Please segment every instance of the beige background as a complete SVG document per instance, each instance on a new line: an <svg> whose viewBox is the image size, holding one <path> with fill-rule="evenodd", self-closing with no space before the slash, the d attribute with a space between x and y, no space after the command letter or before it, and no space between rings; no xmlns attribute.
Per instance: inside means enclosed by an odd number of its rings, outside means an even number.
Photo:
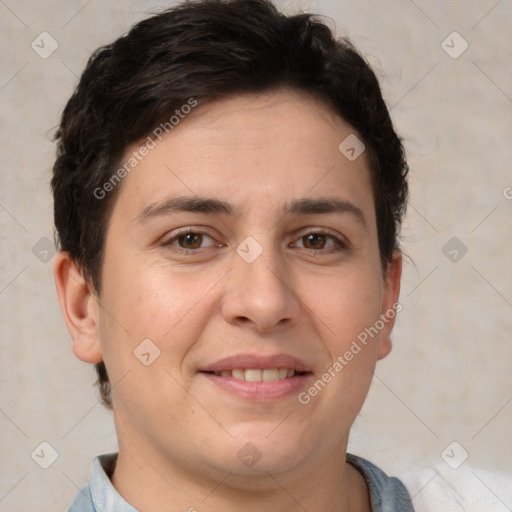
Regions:
<svg viewBox="0 0 512 512"><path fill-rule="evenodd" d="M401 299L404 307L395 330L393 354L379 364L370 396L353 430L350 451L367 457L387 471L404 477L418 507L436 480L450 487L461 474L469 487L482 490L494 511L512 510L512 499L485 477L490 471L512 480L512 341L510 336L512 305L512 187L512 65L512 4L510 0L452 1L299 0L279 3L287 12L307 7L332 17L339 32L351 36L378 72L397 129L404 139L411 168L411 201L402 244L410 259L406 260ZM52 261L40 261L31 250L45 237L52 238L52 208L48 185L54 149L50 139L60 113L91 51L125 32L132 23L170 2L156 1L1 1L0 6L0 140L0 235L2 256L0 267L0 383L0 511L64 511L86 479L93 456L117 449L111 414L99 405L93 369L72 356L70 339L60 314L52 277ZM41 469L30 456L43 440L53 445L59 457L48 469ZM43 31L51 33L59 48L45 60L30 47L31 42ZM455 60L445 52L441 43L456 30L470 46ZM455 263L444 246L454 236L467 247L467 253ZM451 469L440 455L452 441L447 453L456 462L467 451L470 458L458 469ZM460 50L464 41L451 37L447 41L452 53ZM427 468L416 481L411 478L411 467ZM458 510L467 510L461 497Z"/></svg>

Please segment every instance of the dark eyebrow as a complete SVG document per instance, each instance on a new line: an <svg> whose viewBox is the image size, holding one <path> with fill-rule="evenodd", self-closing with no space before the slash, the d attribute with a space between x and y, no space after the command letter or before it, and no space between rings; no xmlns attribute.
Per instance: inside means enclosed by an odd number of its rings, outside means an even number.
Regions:
<svg viewBox="0 0 512 512"><path fill-rule="evenodd" d="M159 203L153 203L146 207L137 217L137 222L141 223L151 218L159 216L167 215L171 213L180 211L198 213L211 213L232 215L233 209L229 203L220 200L200 197L196 196L184 196L167 199Z"/></svg>
<svg viewBox="0 0 512 512"><path fill-rule="evenodd" d="M161 202L153 203L148 206L140 213L136 219L137 223L142 223L152 218L167 215L171 213L180 211L185 212L233 215L237 212L230 204L224 201L212 198L207 198L195 196L181 196L167 199ZM314 214L347 213L351 214L367 229L366 219L361 209L352 203L348 201L335 198L326 198L312 199L305 198L291 202L283 208L283 215L305 215Z"/></svg>
<svg viewBox="0 0 512 512"><path fill-rule="evenodd" d="M284 214L300 215L317 214L342 213L347 213L351 214L367 229L366 219L361 209L352 203L348 201L335 198L324 198L312 199L304 198L293 202L284 208Z"/></svg>

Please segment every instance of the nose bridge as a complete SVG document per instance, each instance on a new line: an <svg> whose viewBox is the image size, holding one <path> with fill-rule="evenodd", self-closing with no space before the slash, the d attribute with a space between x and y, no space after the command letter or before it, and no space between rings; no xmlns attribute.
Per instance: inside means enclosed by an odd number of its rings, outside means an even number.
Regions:
<svg viewBox="0 0 512 512"><path fill-rule="evenodd" d="M259 330L267 330L280 323L291 322L297 318L299 309L296 297L292 290L292 285L289 274L286 269L286 261L270 235L266 237L260 237L261 242L252 237L248 237L238 245L234 258L228 295L225 299L224 312L226 320L230 322L243 321L252 321Z"/></svg>
<svg viewBox="0 0 512 512"><path fill-rule="evenodd" d="M250 236L237 247L237 254L240 260L236 264L240 277L245 283L246 291L250 293L252 291L255 296L261 293L263 297L267 297L271 293L276 293L283 296L284 289L285 267L282 256L269 234L265 239L262 244ZM273 298L276 300L277 296Z"/></svg>
<svg viewBox="0 0 512 512"><path fill-rule="evenodd" d="M272 247L265 247L260 256L250 263L246 261L239 263L241 275L248 285L256 291L260 291L264 293L268 293L272 291L278 292L282 292L281 288L284 286L284 266L276 249Z"/></svg>

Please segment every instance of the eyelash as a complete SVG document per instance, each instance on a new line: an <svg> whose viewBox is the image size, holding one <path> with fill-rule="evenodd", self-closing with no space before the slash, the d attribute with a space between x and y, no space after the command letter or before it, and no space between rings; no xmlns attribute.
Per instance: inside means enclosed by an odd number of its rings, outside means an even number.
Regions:
<svg viewBox="0 0 512 512"><path fill-rule="evenodd" d="M327 237L327 239L334 242L335 246L327 249L313 249L301 248L314 254L323 253L341 252L348 248L348 244L339 238L323 229L319 228L320 229L313 230L303 234L296 240L301 240L310 235L323 235ZM205 235L214 241L214 238L206 232L199 229L187 228L176 233L170 238L167 239L162 242L162 246L171 248L171 250L181 254L189 254L195 252L200 252L205 247L201 247L197 249L186 249L173 244L179 239L179 238L188 234Z"/></svg>

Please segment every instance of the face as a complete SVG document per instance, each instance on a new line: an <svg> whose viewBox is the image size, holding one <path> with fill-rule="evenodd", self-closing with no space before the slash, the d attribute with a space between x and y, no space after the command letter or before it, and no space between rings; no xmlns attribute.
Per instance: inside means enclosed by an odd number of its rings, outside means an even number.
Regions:
<svg viewBox="0 0 512 512"><path fill-rule="evenodd" d="M168 134L124 179L107 228L100 303L88 337L91 349L85 356L78 343L74 351L90 362L104 359L112 383L115 417L121 450L131 450L199 473L246 475L284 474L326 464L337 450L345 450L350 428L366 397L375 363L389 352L395 302L398 296L399 259L382 275L369 162L365 151L352 162L338 148L341 142L356 131L322 104L304 95L284 90L263 95L243 95L200 106Z"/></svg>

